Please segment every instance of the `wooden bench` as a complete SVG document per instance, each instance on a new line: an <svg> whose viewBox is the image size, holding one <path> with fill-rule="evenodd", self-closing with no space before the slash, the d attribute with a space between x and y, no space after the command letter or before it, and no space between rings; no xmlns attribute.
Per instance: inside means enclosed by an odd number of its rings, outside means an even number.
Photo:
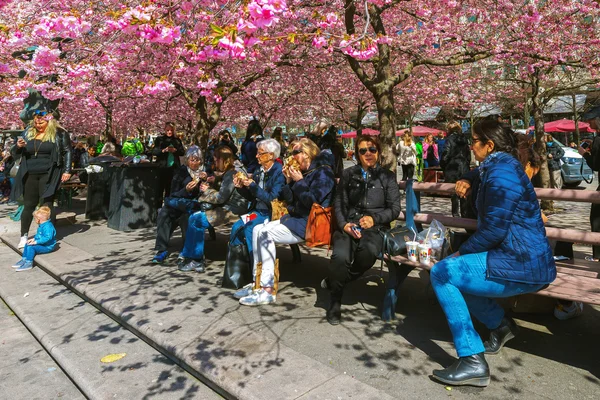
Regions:
<svg viewBox="0 0 600 400"><path fill-rule="evenodd" d="M87 185L80 182L67 182L61 184L57 192L57 198L59 206L65 206L70 209L72 205L72 200L74 193L75 195L76 190L85 188Z"/></svg>
<svg viewBox="0 0 600 400"><path fill-rule="evenodd" d="M564 300L581 302L589 304L600 305L600 263L581 259L557 261L557 278L549 286L535 294ZM385 321L393 318L396 304L396 294L407 273L407 269L416 268L430 270L434 264L426 266L419 263L410 261L403 256L389 258L388 266L390 270L390 275L387 286L388 291L384 305L382 317ZM549 199L566 201L600 203L600 197L597 192L559 189L535 189L538 199ZM569 242L596 245L600 245L600 233L550 227L546 227L547 238ZM416 223L428 224L435 219L442 223L448 228L458 228L476 230L477 220L449 217L442 214L426 213L418 213L413 217ZM413 190L428 193L451 194L454 190L454 184L428 183L421 183L413 182ZM399 220L406 220L406 216L402 212ZM399 182L401 189L405 188L405 182Z"/></svg>

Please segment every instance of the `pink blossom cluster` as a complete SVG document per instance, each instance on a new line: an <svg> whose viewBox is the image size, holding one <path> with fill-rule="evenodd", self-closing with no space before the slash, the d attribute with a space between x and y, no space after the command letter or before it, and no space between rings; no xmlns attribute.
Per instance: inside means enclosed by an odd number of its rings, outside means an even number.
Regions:
<svg viewBox="0 0 600 400"><path fill-rule="evenodd" d="M34 66L41 69L46 70L50 69L55 66L56 63L59 59L60 54L60 50L56 49L52 49L48 47L44 46L39 46L35 51L32 61Z"/></svg>
<svg viewBox="0 0 600 400"><path fill-rule="evenodd" d="M148 25L142 25L139 30L139 35L153 43L170 44L177 42L181 39L181 32L179 26L173 27L169 27L158 25L154 26Z"/></svg>
<svg viewBox="0 0 600 400"><path fill-rule="evenodd" d="M346 40L342 40L339 45L343 53L359 60L367 60L375 56L378 52L377 47L377 42L370 40L365 40L361 41L360 45L360 49L355 48L352 43Z"/></svg>
<svg viewBox="0 0 600 400"><path fill-rule="evenodd" d="M34 26L32 31L33 35L43 38L52 38L56 37L67 38L77 38L90 31L91 25L89 22L73 16L55 16L51 17L45 17L41 19L39 23Z"/></svg>
<svg viewBox="0 0 600 400"><path fill-rule="evenodd" d="M282 13L287 10L287 5L285 0L254 0L248 6L248 13L250 17L249 20L257 29L270 27L279 22L279 18L277 15Z"/></svg>
<svg viewBox="0 0 600 400"><path fill-rule="evenodd" d="M151 83L146 84L142 90L142 93L146 95L154 95L170 91L174 89L174 85L170 82L166 80L158 80L158 81Z"/></svg>

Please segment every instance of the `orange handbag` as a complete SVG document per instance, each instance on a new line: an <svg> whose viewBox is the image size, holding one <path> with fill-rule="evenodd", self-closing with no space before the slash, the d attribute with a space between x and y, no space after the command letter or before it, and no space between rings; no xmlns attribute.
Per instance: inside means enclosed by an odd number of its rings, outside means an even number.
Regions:
<svg viewBox="0 0 600 400"><path fill-rule="evenodd" d="M318 204L314 203L311 208L307 223L305 239L306 246L311 247L324 246L328 246L331 244L331 240L334 227L333 215L333 207L324 207Z"/></svg>

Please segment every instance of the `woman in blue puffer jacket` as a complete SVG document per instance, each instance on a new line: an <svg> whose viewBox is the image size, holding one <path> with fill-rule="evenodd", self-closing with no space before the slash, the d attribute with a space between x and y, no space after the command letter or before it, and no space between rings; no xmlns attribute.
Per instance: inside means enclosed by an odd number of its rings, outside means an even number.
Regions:
<svg viewBox="0 0 600 400"><path fill-rule="evenodd" d="M479 169L479 183L476 196L476 203L478 218L477 231L460 247L458 252L436 264L431 271L431 282L440 304L446 315L453 337L459 359L447 369L433 371L433 378L445 384L487 386L490 380L490 373L484 354L497 354L506 342L515 336L517 329L515 322L504 315L504 311L493 299L538 291L556 278L556 269L551 249L547 239L536 194L516 155L517 141L515 134L495 121L482 121L474 125L472 143L472 148L477 160L481 162ZM484 343L473 327L471 314L491 330L490 339ZM456 186L457 195L464 197L470 189L470 183L466 180L459 180Z"/></svg>

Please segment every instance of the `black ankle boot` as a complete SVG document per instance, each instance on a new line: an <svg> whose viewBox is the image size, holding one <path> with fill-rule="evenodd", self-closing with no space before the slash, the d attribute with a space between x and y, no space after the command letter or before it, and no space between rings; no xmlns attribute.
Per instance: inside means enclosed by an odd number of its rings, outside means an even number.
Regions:
<svg viewBox="0 0 600 400"><path fill-rule="evenodd" d="M484 343L485 354L497 354L502 348L507 341L513 338L517 335L519 331L518 327L513 319L508 317L504 317L499 327L495 329L491 330L489 340Z"/></svg>
<svg viewBox="0 0 600 400"><path fill-rule="evenodd" d="M468 385L482 387L489 385L490 377L489 367L482 352L474 355L465 357L461 357L449 367L443 370L433 370L433 377L434 379L445 384L458 386L463 385Z"/></svg>
<svg viewBox="0 0 600 400"><path fill-rule="evenodd" d="M332 299L329 308L326 313L326 318L328 322L332 325L336 325L340 324L341 320L341 301Z"/></svg>

